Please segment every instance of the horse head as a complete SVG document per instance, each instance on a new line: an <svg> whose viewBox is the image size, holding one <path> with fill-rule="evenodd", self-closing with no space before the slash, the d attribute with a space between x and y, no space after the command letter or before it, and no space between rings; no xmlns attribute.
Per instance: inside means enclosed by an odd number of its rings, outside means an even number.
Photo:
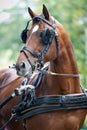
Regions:
<svg viewBox="0 0 87 130"><path fill-rule="evenodd" d="M56 22L52 16L49 13L45 5L43 5L43 10L41 15L38 15L35 13L29 8L28 7L28 11L31 17L32 25L30 29L27 29L29 24L28 22L26 28L22 31L21 36L22 41L26 44L25 45L21 51L21 52L18 58L16 65L17 73L21 76L31 76L32 72L36 69L38 69L42 68L44 63L50 61L56 60L57 59L59 42L58 34L56 28Z"/></svg>
<svg viewBox="0 0 87 130"><path fill-rule="evenodd" d="M64 80L67 89L71 88L72 87L71 84L76 84L77 84L78 88L80 86L78 70L77 64L75 59L74 52L72 45L72 43L65 29L62 24L60 24L57 20L52 17L45 5L43 5L42 15L38 15L35 13L29 8L28 7L28 11L31 17L32 24L30 29L28 29L29 21L27 24L24 30L22 31L21 36L22 41L25 43L25 46L23 47L16 63L16 68L18 75L30 77L35 70L41 70L42 66L43 68L44 63L48 62L50 63L49 68L50 71L54 72L56 76L55 75L56 80L56 84L55 87L60 82L61 85L58 87L63 87L61 88L65 89L63 86L62 80ZM66 80L67 76L73 78L68 78L68 81ZM77 79L76 80L72 77L77 77ZM75 92L75 88L74 88L72 92ZM69 88L68 88L67 81L69 85ZM60 79L57 77L61 77ZM77 88L76 92L78 90ZM62 78L61 76L62 74ZM74 86L76 85L72 85Z"/></svg>

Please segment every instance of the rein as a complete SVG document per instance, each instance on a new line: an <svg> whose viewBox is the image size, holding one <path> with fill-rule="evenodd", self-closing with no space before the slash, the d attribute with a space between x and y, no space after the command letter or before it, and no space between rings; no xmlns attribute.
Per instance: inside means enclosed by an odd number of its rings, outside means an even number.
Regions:
<svg viewBox="0 0 87 130"><path fill-rule="evenodd" d="M15 114L11 114L10 118L9 119L0 129L1 130L5 130L5 128L12 120L13 118L14 120Z"/></svg>
<svg viewBox="0 0 87 130"><path fill-rule="evenodd" d="M76 78L80 77L80 74L72 74L64 73L66 74L62 73L56 73L49 70L48 71L49 65L48 63L45 63L43 68L40 70L38 71L43 71L43 73L49 74L55 76L70 77Z"/></svg>
<svg viewBox="0 0 87 130"><path fill-rule="evenodd" d="M50 74L55 76L59 76L70 77L78 78L80 75L81 74L65 74L61 73L60 75L60 73L56 73L49 71L47 71L47 74Z"/></svg>

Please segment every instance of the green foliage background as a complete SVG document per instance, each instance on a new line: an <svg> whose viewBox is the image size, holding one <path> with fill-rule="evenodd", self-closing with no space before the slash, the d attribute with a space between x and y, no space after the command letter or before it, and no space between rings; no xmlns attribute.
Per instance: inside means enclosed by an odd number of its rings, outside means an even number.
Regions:
<svg viewBox="0 0 87 130"><path fill-rule="evenodd" d="M51 14L52 15L61 23L63 24L71 38L75 52L77 62L80 74L81 74L81 84L85 87L83 88L87 88L87 0L54 0L56 1L48 0L22 0L18 0L18 3L13 7L9 9L6 9L0 10L0 14L4 12L5 13L9 13L10 15L9 19L6 20L2 22L0 22L0 69L5 68L6 68L14 63L15 63L16 60L19 53L19 51L22 47L23 46L20 40L20 34L22 30L25 26L27 22L29 19L28 10L27 12L27 7L31 7L34 11L40 14L42 9L42 5L45 4L48 8ZM84 126L85 128L85 125Z"/></svg>
<svg viewBox="0 0 87 130"><path fill-rule="evenodd" d="M29 19L29 15L27 9L27 7L30 7L38 13L41 13L43 3L44 4L46 4L51 14L52 15L61 23L62 23L68 32L72 41L74 48L77 61L79 69L79 71L81 75L81 83L85 88L87 85L86 86L87 80L87 45L87 0L58 0L54 1L48 0L22 0L18 0L18 3L13 7L9 9L6 9L0 10L0 13L8 13L10 14L10 18L9 19L2 22L0 22L0 69L5 68L14 63L15 63L17 57L20 49L21 49L22 45L20 39L20 35L21 31L25 26L27 22Z"/></svg>

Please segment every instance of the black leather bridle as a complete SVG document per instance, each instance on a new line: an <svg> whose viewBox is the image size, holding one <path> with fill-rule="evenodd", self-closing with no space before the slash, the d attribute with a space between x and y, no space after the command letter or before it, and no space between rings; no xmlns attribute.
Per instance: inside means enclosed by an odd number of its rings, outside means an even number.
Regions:
<svg viewBox="0 0 87 130"><path fill-rule="evenodd" d="M29 48L26 46L24 46L20 52L23 52L28 61L31 66L32 70L32 73L34 71L35 67L32 63L26 52L26 51L30 53L30 54L36 58L37 58L38 63L39 63L41 69L43 66L43 61L42 60L45 55L50 47L50 46L52 43L53 37L55 36L56 43L57 53L58 51L59 41L58 37L58 33L56 31L56 24L54 20L52 24L40 15L41 16L36 16L32 19L33 23L35 22L42 21L51 27L52 27L51 36L47 45L44 45L44 47L41 53L39 54L33 50ZM27 26L28 28L28 25Z"/></svg>

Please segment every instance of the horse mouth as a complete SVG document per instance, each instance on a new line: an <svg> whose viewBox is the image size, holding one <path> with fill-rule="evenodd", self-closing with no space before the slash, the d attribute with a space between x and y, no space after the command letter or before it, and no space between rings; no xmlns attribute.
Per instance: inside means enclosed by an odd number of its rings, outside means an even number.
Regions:
<svg viewBox="0 0 87 130"><path fill-rule="evenodd" d="M32 75L32 69L31 68L27 70L25 69L20 69L16 68L17 75L21 76L22 77L26 77L30 78Z"/></svg>

